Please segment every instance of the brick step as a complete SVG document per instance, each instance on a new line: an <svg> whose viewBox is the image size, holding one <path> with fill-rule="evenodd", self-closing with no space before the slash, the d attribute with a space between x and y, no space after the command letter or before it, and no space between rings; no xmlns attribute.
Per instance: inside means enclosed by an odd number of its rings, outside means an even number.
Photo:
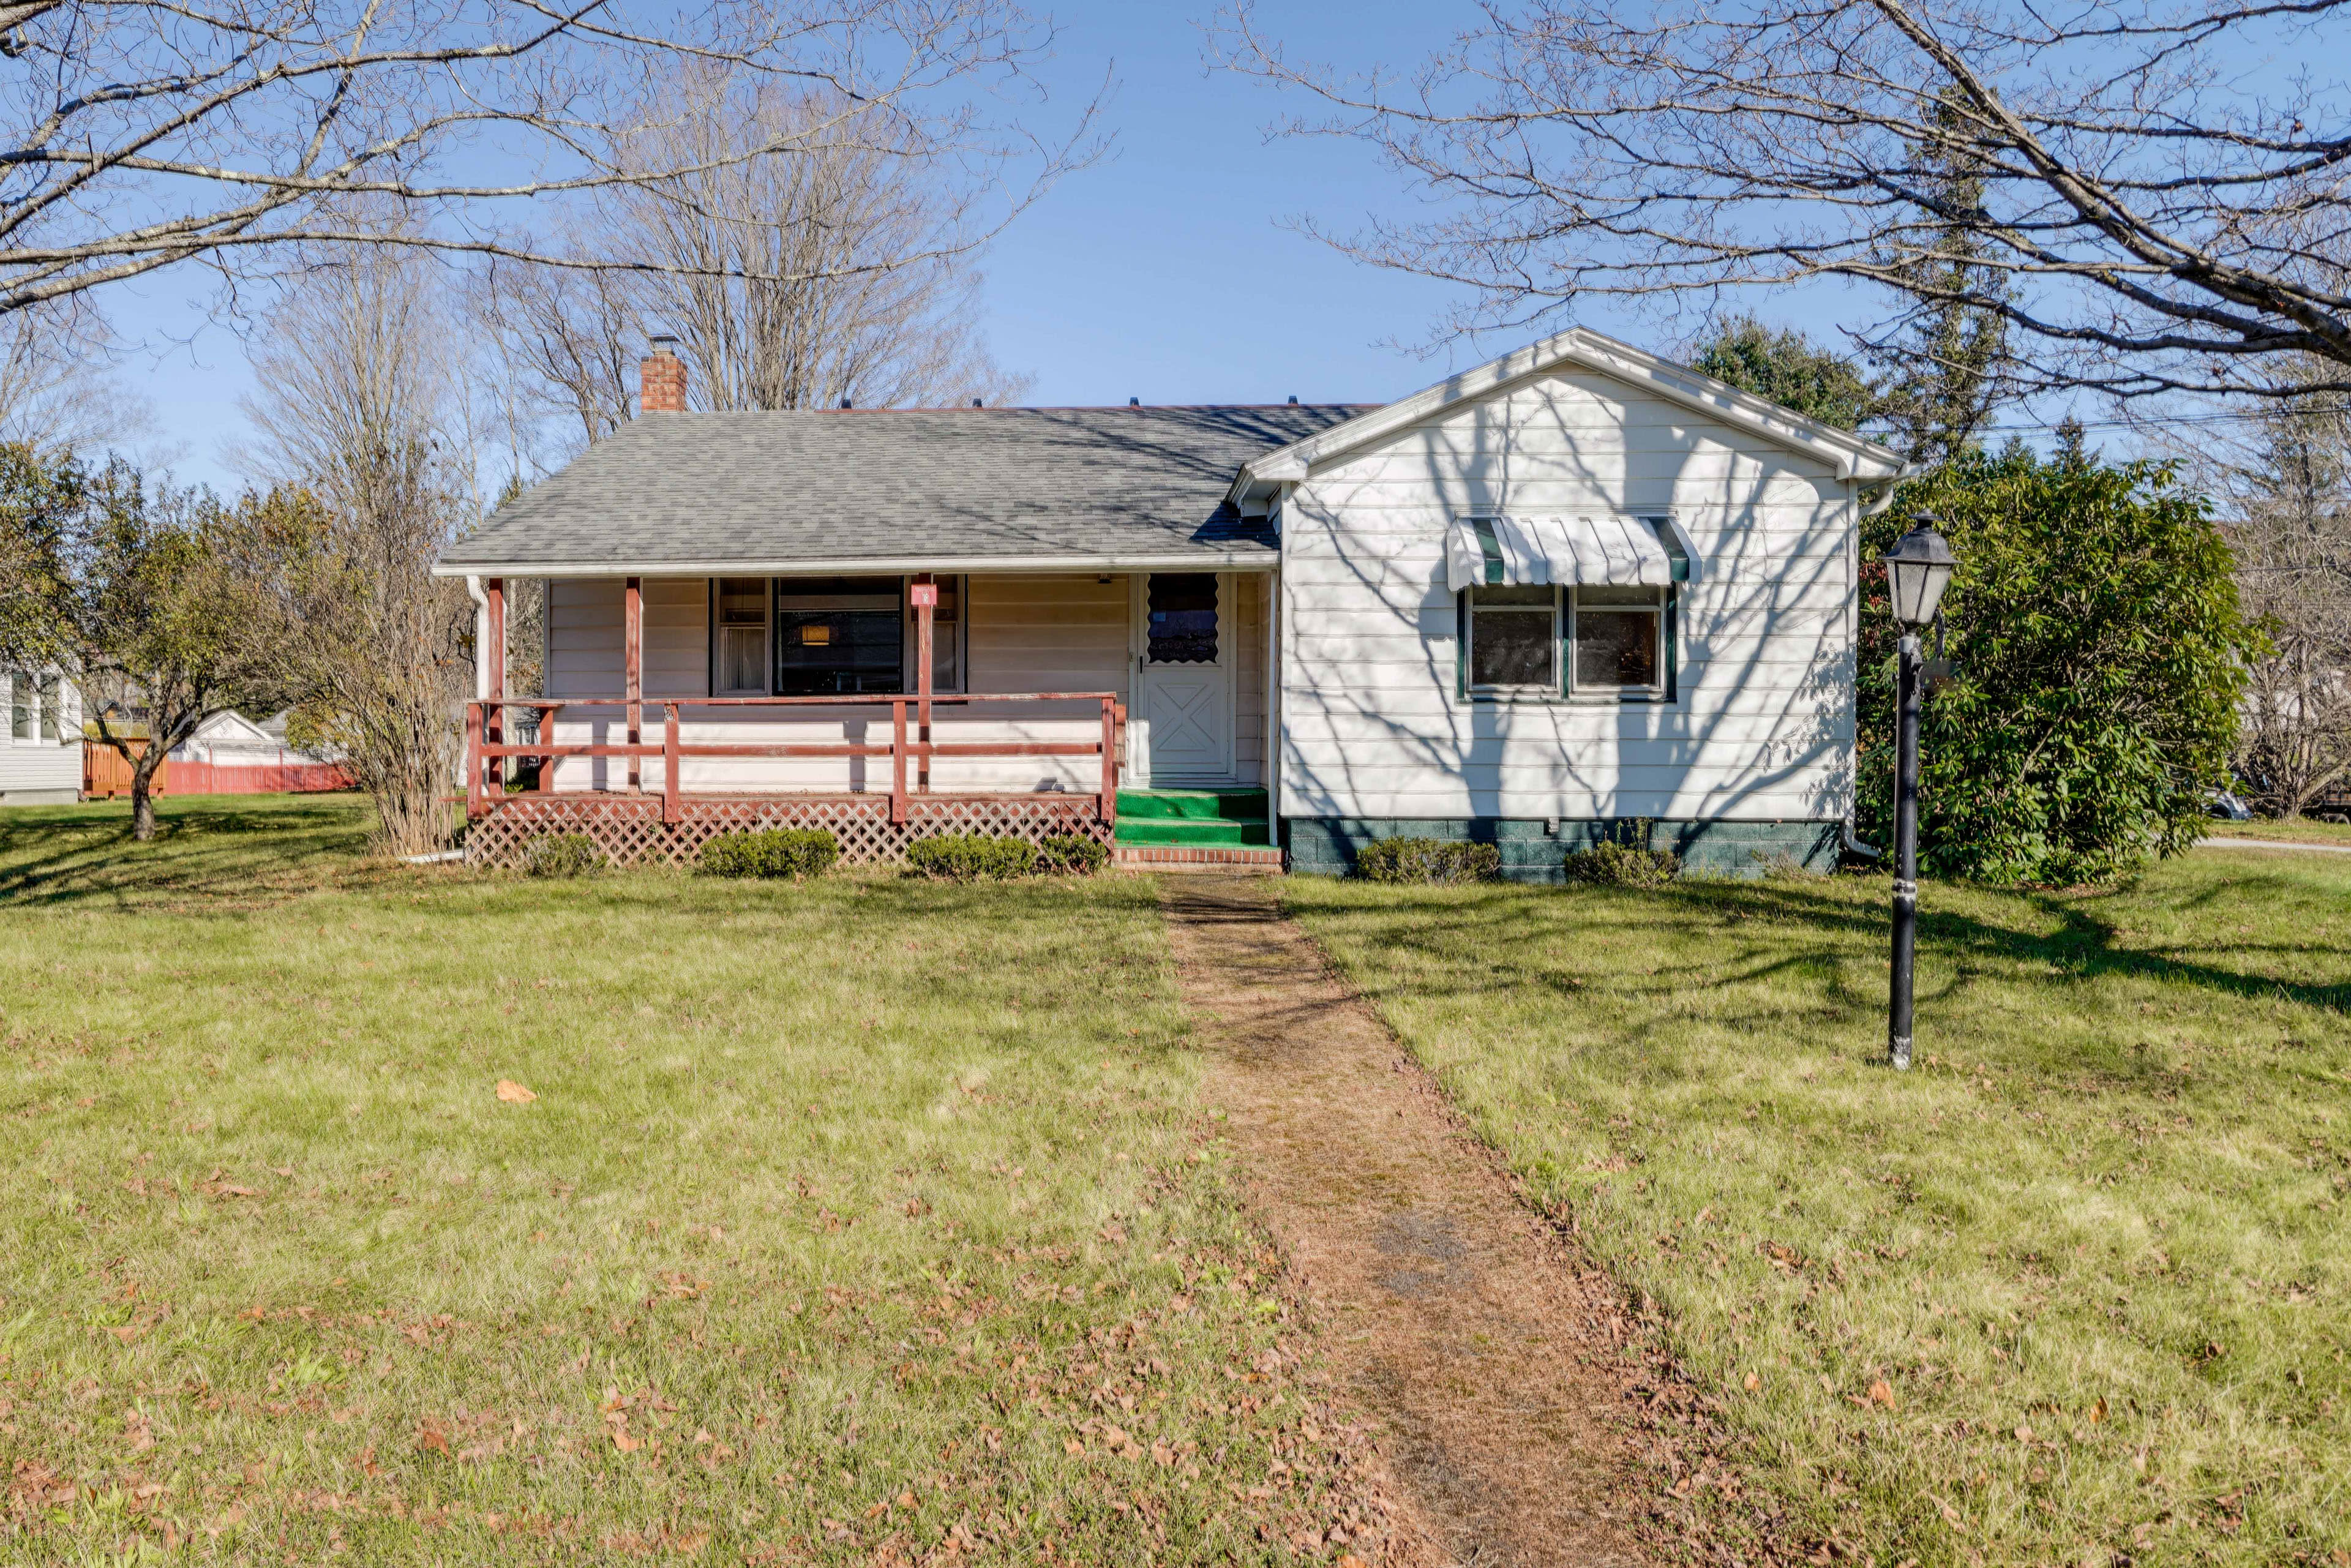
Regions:
<svg viewBox="0 0 2351 1568"><path fill-rule="evenodd" d="M1117 866L1143 870L1211 870L1279 875L1283 870L1283 853L1276 848L1214 845L1135 844L1122 842L1113 845L1113 863Z"/></svg>

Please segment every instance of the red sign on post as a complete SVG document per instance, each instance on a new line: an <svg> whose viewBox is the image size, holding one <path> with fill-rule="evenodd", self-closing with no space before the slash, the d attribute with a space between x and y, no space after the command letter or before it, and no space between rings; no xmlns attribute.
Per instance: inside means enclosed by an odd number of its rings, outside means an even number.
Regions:
<svg viewBox="0 0 2351 1568"><path fill-rule="evenodd" d="M915 583L910 585L910 601L914 606L935 608L938 601L938 586L935 583Z"/></svg>

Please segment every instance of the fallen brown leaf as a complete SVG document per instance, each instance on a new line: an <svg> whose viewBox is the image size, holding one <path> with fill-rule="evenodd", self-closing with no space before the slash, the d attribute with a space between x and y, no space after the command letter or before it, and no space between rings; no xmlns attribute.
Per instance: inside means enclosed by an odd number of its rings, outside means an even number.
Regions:
<svg viewBox="0 0 2351 1568"><path fill-rule="evenodd" d="M1867 1391L1867 1397L1872 1403L1880 1404L1890 1409L1896 1406L1895 1394L1889 1384L1882 1378L1872 1383Z"/></svg>
<svg viewBox="0 0 2351 1568"><path fill-rule="evenodd" d="M528 1103L535 1101L538 1097L536 1093L518 1082L508 1079L500 1079L496 1084L496 1094L498 1101L508 1103Z"/></svg>

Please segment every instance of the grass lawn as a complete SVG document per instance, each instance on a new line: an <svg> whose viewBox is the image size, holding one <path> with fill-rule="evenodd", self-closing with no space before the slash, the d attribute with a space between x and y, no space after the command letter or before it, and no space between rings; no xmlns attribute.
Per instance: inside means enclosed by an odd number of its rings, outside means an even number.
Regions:
<svg viewBox="0 0 2351 1568"><path fill-rule="evenodd" d="M2259 818L2242 821L2216 821L2207 828L2207 837L2246 838L2288 841L2351 844L2351 824L2325 821L2305 818L2288 821Z"/></svg>
<svg viewBox="0 0 2351 1568"><path fill-rule="evenodd" d="M673 1556L729 1562L1274 1562L1354 1505L1278 1347L1300 1345L1197 1113L1196 1079L1150 886L1130 878L963 890L872 875L769 886L646 873L563 883L364 864L358 801L166 800L160 841L131 846L123 806L0 810L0 1092L13 1134L0 1166L0 1557L45 1561L476 1563Z"/></svg>
<svg viewBox="0 0 2351 1568"><path fill-rule="evenodd" d="M1546 1201L1565 1203L1602 1260L1661 1309L1674 1349L1724 1407L1737 1463L1697 1480L1691 1521L1730 1529L1762 1500L1876 1564L2351 1563L2351 866L2205 850L2111 894L2010 894L1928 884L1921 931L1918 1070L1900 1078L1883 1066L1887 884L1882 878L1689 883L1658 893L1494 886L1414 891L1301 878L1287 889L1296 913Z"/></svg>

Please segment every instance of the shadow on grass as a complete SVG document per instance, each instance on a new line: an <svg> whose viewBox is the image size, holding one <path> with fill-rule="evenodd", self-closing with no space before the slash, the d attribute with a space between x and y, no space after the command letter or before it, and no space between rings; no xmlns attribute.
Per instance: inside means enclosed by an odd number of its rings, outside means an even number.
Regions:
<svg viewBox="0 0 2351 1568"><path fill-rule="evenodd" d="M334 873L355 865L366 848L371 816L365 796L193 796L158 800L156 836L144 845L133 841L128 800L0 810L0 906L55 906L95 902L117 908L191 904L227 907L271 902L319 884Z"/></svg>
<svg viewBox="0 0 2351 1568"><path fill-rule="evenodd" d="M1702 963L1660 965L1646 990L1760 981L1808 972L1824 981L1834 1000L1815 1010L1823 1018L1857 1017L1883 1007L1883 997L1855 993L1841 977L1844 964L1881 957L1887 935L1888 913L1848 884L1777 882L1693 883L1654 892L1493 888L1456 902L1414 904L1406 921L1385 921L1384 942L1457 969L1465 953L1482 953L1498 986L1540 986L1566 997L1583 989L1583 979L1564 967L1551 973L1529 946L1528 917L1555 899L1606 898L1612 923L1621 930L1625 915L1653 919L1659 931L1686 939L1697 916L1735 944L1750 921L1761 925L1747 954L1715 947ZM1963 988L1970 964L2043 967L2074 982L2116 977L2191 986L2241 998L2285 1000L2339 1014L2351 1013L2351 979L2322 983L2126 946L2097 909L2116 894L2023 893L1991 894L2040 918L2011 925L1977 914L1948 909L1922 911L1918 927L1921 948L1958 961L1960 971L1945 996ZM2254 912L2270 927L2291 918L2302 904L2332 908L2323 891L2291 874L2242 874L2189 891L2163 905L2174 913L2216 913L2224 899ZM2231 947L2251 962L2287 955L2306 958L2320 949L2309 945L2265 947L2247 942ZM1377 905L1332 910L1336 918L1380 922L1388 910Z"/></svg>

